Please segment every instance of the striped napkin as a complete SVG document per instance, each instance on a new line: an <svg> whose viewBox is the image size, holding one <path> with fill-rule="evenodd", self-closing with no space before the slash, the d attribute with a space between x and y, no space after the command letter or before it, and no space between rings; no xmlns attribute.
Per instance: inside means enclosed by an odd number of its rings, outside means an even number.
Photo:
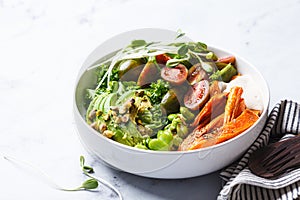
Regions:
<svg viewBox="0 0 300 200"><path fill-rule="evenodd" d="M263 130L259 136L239 161L238 161L222 171L220 176L224 181L224 185L218 196L218 200L233 199L249 200L272 199L281 200L300 199L300 168L289 172L278 178L271 180L259 177L251 173L247 165L250 155L256 150L270 143L274 142L294 136L299 133L300 125L300 104L296 103L296 102L284 100L273 108L269 116L266 124Z"/></svg>

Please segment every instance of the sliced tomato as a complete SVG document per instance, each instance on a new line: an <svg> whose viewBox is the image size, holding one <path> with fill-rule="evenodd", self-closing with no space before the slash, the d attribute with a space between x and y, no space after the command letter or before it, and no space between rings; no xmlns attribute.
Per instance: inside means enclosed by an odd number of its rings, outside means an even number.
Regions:
<svg viewBox="0 0 300 200"><path fill-rule="evenodd" d="M235 62L235 57L233 56L225 56L227 57L222 57L217 60L216 62L220 63L224 63L229 64L230 63L234 64Z"/></svg>
<svg viewBox="0 0 300 200"><path fill-rule="evenodd" d="M157 80L159 77L159 72L155 64L156 63L151 62L147 62L140 74L138 79L137 82L138 85L141 86L145 85Z"/></svg>
<svg viewBox="0 0 300 200"><path fill-rule="evenodd" d="M188 75L187 79L191 85L192 85L204 79L208 80L208 76L204 69L202 68L200 63L194 65L189 69L188 74Z"/></svg>
<svg viewBox="0 0 300 200"><path fill-rule="evenodd" d="M161 55L157 55L156 58L157 63L162 64L166 64L167 61L171 59L170 57L165 54L159 54Z"/></svg>
<svg viewBox="0 0 300 200"><path fill-rule="evenodd" d="M171 83L171 84L178 85L182 84L187 79L188 71L186 67L184 65L180 64L175 67L176 68L163 67L161 71L161 77L165 80Z"/></svg>
<svg viewBox="0 0 300 200"><path fill-rule="evenodd" d="M184 98L184 105L188 108L192 110L196 110L203 106L207 101L209 98L209 83L207 80L203 80L199 82L191 86L191 87L187 93Z"/></svg>

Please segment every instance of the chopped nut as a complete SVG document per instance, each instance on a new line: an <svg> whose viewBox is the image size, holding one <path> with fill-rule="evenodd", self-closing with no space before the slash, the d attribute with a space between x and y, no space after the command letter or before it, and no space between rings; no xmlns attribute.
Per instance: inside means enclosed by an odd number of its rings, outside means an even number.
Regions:
<svg viewBox="0 0 300 200"><path fill-rule="evenodd" d="M112 116L117 116L117 112L113 111L110 112Z"/></svg>
<svg viewBox="0 0 300 200"><path fill-rule="evenodd" d="M144 91L142 90L140 91L136 91L135 96L140 97L144 96Z"/></svg>
<svg viewBox="0 0 300 200"><path fill-rule="evenodd" d="M110 119L110 116L108 114L104 114L106 115L103 115L103 119L106 121Z"/></svg>
<svg viewBox="0 0 300 200"><path fill-rule="evenodd" d="M107 127L105 123L101 123L99 126L98 130L101 132L105 132L103 131L107 130Z"/></svg>
<svg viewBox="0 0 300 200"><path fill-rule="evenodd" d="M119 109L119 113L121 114L125 114L127 111L128 110L126 106L121 106Z"/></svg>
<svg viewBox="0 0 300 200"><path fill-rule="evenodd" d="M113 111L118 112L119 111L119 107L117 106L110 106L110 109Z"/></svg>
<svg viewBox="0 0 300 200"><path fill-rule="evenodd" d="M128 122L129 118L129 114L126 114L121 117L121 121L124 123Z"/></svg>
<svg viewBox="0 0 300 200"><path fill-rule="evenodd" d="M145 127L141 125L137 125L139 126L137 127L139 132L144 136L145 135L151 135L153 131L152 130L152 129Z"/></svg>
<svg viewBox="0 0 300 200"><path fill-rule="evenodd" d="M122 122L122 121L121 117L115 117L114 120L115 123L118 124Z"/></svg>
<svg viewBox="0 0 300 200"><path fill-rule="evenodd" d="M98 130L98 123L97 122L94 122L90 125L93 129Z"/></svg>
<svg viewBox="0 0 300 200"><path fill-rule="evenodd" d="M88 118L91 120L93 120L96 116L96 110L92 110L89 114Z"/></svg>
<svg viewBox="0 0 300 200"><path fill-rule="evenodd" d="M110 138L114 136L114 132L109 130L105 130L103 133L103 134L105 137Z"/></svg>

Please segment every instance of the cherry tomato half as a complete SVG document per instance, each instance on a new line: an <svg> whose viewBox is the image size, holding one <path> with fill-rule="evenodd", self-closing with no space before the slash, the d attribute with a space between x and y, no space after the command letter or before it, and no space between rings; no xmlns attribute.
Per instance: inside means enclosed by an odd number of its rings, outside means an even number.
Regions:
<svg viewBox="0 0 300 200"><path fill-rule="evenodd" d="M233 56L225 56L227 57L222 57L217 60L216 62L229 64L230 63L234 64L235 62L235 57Z"/></svg>
<svg viewBox="0 0 300 200"><path fill-rule="evenodd" d="M137 81L137 84L140 86L142 86L150 83L157 80L159 77L159 72L156 66L153 62L149 61L150 62L147 62L141 72Z"/></svg>
<svg viewBox="0 0 300 200"><path fill-rule="evenodd" d="M171 59L170 57L165 54L159 54L161 55L157 55L156 58L157 63L162 64L166 64L167 61Z"/></svg>
<svg viewBox="0 0 300 200"><path fill-rule="evenodd" d="M199 82L191 86L191 87L187 93L184 98L184 105L188 108L192 110L196 110L203 106L209 98L209 83L207 80L203 80Z"/></svg>
<svg viewBox="0 0 300 200"><path fill-rule="evenodd" d="M171 84L178 85L182 84L186 79L188 74L188 70L187 69L184 65L180 64L175 67L176 68L172 68L166 67L162 68L161 73L161 77L165 80L171 83Z"/></svg>
<svg viewBox="0 0 300 200"><path fill-rule="evenodd" d="M188 75L187 79L191 85L193 85L198 82L204 79L208 80L208 76L204 69L202 68L200 63L193 65L190 69L189 68Z"/></svg>

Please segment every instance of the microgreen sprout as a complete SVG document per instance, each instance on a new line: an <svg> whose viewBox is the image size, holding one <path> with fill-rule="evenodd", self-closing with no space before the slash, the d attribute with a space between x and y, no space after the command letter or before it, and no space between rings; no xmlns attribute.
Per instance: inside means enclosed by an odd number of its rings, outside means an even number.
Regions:
<svg viewBox="0 0 300 200"><path fill-rule="evenodd" d="M185 35L184 31L183 33L181 29L178 29L176 38L174 39L177 39L184 36Z"/></svg>
<svg viewBox="0 0 300 200"><path fill-rule="evenodd" d="M46 173L40 169L30 163L26 161L15 158L11 156L5 155L4 154L3 158L9 161L14 162L40 174L48 183L50 185L54 188L58 190L65 191L78 191L85 190L89 191L98 188L99 184L97 183L101 183L108 187L112 190L118 195L120 200L122 200L123 199L121 193L112 185L106 181L100 178L97 178L91 175L91 173L94 173L94 169L92 167L85 165L85 158L82 156L80 156L80 166L84 174L90 178L86 180L78 187L74 188L66 188L59 185Z"/></svg>
<svg viewBox="0 0 300 200"><path fill-rule="evenodd" d="M112 190L118 195L120 200L122 200L123 199L121 194L113 185L101 178L97 177L91 175L91 173L94 173L94 171L92 167L88 166L85 165L85 158L82 156L80 156L80 164L82 171L85 175L89 177L93 180L95 180L101 183L106 186Z"/></svg>

